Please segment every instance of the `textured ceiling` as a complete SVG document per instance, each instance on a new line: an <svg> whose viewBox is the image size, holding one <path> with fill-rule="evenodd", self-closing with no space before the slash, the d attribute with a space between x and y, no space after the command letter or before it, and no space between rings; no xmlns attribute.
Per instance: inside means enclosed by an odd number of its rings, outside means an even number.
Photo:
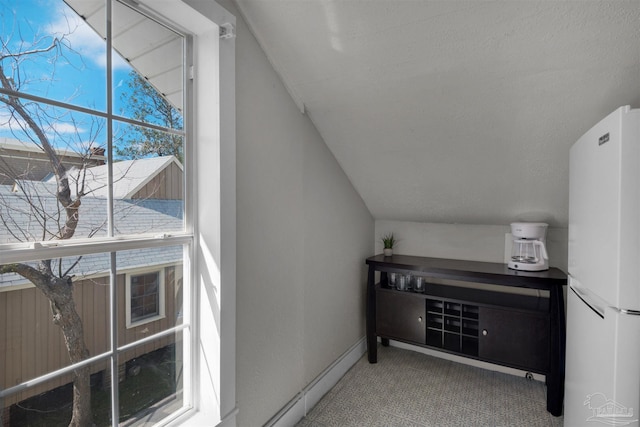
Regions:
<svg viewBox="0 0 640 427"><path fill-rule="evenodd" d="M566 226L568 215L568 151L572 143L604 116L621 105L640 107L640 1L473 1L237 0L238 8L300 108L307 113L376 219L455 223L506 224L515 220L547 221L554 226Z"/></svg>

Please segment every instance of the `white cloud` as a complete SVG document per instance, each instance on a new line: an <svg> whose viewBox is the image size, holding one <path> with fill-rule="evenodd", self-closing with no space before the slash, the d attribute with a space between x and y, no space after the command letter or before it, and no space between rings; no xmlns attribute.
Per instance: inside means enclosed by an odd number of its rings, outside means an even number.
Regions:
<svg viewBox="0 0 640 427"><path fill-rule="evenodd" d="M20 129L21 127L26 126L26 122L20 119L11 116L8 111L3 108L0 112L0 130L8 131Z"/></svg>
<svg viewBox="0 0 640 427"><path fill-rule="evenodd" d="M47 132L51 131L55 131L55 133L60 134L72 134L76 132L81 134L85 132L85 130L70 123L59 122L55 122L48 126L46 130Z"/></svg>
<svg viewBox="0 0 640 427"><path fill-rule="evenodd" d="M43 130L51 139L55 134L60 135L68 135L77 133L81 134L85 132L83 128L67 122L55 122L47 126ZM28 127L25 121L15 116L12 117L4 108L0 113L0 131L18 131L22 128Z"/></svg>

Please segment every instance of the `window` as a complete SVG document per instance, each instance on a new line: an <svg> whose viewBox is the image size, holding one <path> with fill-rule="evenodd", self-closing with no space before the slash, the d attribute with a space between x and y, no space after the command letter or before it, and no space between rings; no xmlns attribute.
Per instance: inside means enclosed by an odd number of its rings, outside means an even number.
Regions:
<svg viewBox="0 0 640 427"><path fill-rule="evenodd" d="M117 425L122 422L157 423L168 414L179 414L194 406L188 378L192 369L193 301L194 205L192 199L193 153L191 81L186 77L191 66L191 36L138 2L111 0L22 0L18 2L0 2L0 39L0 261L0 414L3 425L65 425L73 418L78 425Z"/></svg>
<svg viewBox="0 0 640 427"><path fill-rule="evenodd" d="M137 326L160 318L165 315L164 304L165 306L164 279L164 269L160 269L138 274L127 274L127 327Z"/></svg>

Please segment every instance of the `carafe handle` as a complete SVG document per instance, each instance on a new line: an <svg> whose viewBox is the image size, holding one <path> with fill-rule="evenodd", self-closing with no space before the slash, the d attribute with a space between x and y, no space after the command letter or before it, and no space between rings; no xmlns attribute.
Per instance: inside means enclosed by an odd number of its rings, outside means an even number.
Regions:
<svg viewBox="0 0 640 427"><path fill-rule="evenodd" d="M543 259L548 260L548 256L545 245L540 241L535 241L534 243L535 245L540 247L540 251L543 258Z"/></svg>

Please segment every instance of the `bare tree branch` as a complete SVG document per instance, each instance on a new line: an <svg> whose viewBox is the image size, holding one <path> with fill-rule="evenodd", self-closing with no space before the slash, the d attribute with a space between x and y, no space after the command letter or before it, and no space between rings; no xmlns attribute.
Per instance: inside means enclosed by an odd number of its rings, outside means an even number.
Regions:
<svg viewBox="0 0 640 427"><path fill-rule="evenodd" d="M43 283L47 281L47 276L43 273L37 269L27 264L21 263L14 263L12 264L0 265L0 274L14 273L18 274L34 283Z"/></svg>
<svg viewBox="0 0 640 427"><path fill-rule="evenodd" d="M59 43L58 38L53 38L52 43L47 47L39 49L34 49L25 51L17 52L10 52L7 48L6 44L3 41L2 45L3 51L8 52L0 56L0 61L1 61L7 58L18 58L30 55L42 54L50 51L58 47Z"/></svg>

